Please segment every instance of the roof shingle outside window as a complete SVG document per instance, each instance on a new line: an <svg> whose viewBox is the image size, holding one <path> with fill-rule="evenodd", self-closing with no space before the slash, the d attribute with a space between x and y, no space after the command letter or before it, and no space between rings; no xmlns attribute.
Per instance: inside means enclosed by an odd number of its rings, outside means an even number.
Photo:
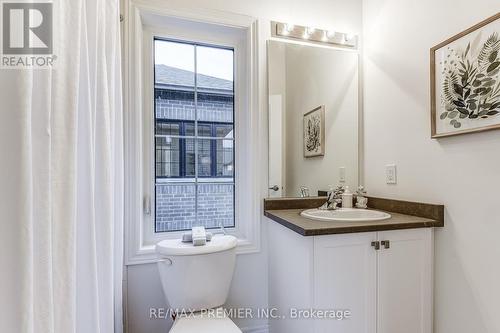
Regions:
<svg viewBox="0 0 500 333"><path fill-rule="evenodd" d="M194 73L190 71L159 64L155 66L155 84L160 87L173 89L175 86L177 89L188 90L193 90L194 84ZM199 92L218 92L224 94L233 94L233 83L232 81L205 75L201 74L198 74L197 79L197 84Z"/></svg>

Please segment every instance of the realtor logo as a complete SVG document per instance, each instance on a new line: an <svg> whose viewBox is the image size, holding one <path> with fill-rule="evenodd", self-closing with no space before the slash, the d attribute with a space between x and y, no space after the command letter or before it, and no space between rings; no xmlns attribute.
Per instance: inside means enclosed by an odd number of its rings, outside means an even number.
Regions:
<svg viewBox="0 0 500 333"><path fill-rule="evenodd" d="M4 2L2 10L3 32L3 55L38 54L52 54L52 3L34 3Z"/></svg>
<svg viewBox="0 0 500 333"><path fill-rule="evenodd" d="M1 7L1 12L0 16L1 22L0 26L2 30L1 35L1 40L2 52L0 58L0 68L23 69L40 68L38 69L52 68L57 57L53 53L54 46L53 43L53 5L50 0L43 2L31 2L11 0L0 0Z"/></svg>

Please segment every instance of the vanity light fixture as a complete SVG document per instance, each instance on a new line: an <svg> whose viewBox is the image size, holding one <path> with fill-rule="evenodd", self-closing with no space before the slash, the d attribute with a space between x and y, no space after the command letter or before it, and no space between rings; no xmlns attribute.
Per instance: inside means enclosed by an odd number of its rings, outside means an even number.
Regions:
<svg viewBox="0 0 500 333"><path fill-rule="evenodd" d="M321 41L323 42L327 42L329 37L328 38L328 33L327 31L323 31Z"/></svg>
<svg viewBox="0 0 500 333"><path fill-rule="evenodd" d="M327 37L330 38L334 38L336 34L336 32L334 31L330 31L330 30L325 33L327 33Z"/></svg>
<svg viewBox="0 0 500 333"><path fill-rule="evenodd" d="M290 34L294 29L294 25L292 24L285 23L284 25L283 34L286 35Z"/></svg>
<svg viewBox="0 0 500 333"><path fill-rule="evenodd" d="M304 31L303 39L304 37L304 39L308 39L314 34L315 30L315 28L312 28L306 27Z"/></svg>
<svg viewBox="0 0 500 333"><path fill-rule="evenodd" d="M293 39L306 40L319 43L332 45L339 45L343 47L356 48L357 46L357 36L352 34L342 33L331 30L325 30L309 27L272 21L272 36L277 37L281 37Z"/></svg>

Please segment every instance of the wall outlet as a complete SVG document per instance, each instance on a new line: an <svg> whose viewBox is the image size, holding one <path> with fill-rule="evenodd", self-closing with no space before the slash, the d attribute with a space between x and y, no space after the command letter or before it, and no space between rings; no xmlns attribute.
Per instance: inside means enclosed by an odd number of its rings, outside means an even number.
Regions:
<svg viewBox="0 0 500 333"><path fill-rule="evenodd" d="M396 165L394 164L390 164L386 165L386 183L389 184L397 184L397 178Z"/></svg>
<svg viewBox="0 0 500 333"><path fill-rule="evenodd" d="M339 170L339 182L343 182L342 183L346 182L346 168L344 167L340 167Z"/></svg>

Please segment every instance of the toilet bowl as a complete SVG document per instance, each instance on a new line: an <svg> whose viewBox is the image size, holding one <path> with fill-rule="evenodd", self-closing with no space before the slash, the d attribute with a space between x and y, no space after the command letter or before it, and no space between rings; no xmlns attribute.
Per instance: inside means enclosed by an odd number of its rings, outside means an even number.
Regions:
<svg viewBox="0 0 500 333"><path fill-rule="evenodd" d="M180 239L166 240L160 242L155 246L159 257L158 266L161 282L166 298L171 310L178 314L169 333L242 333L239 329L231 320L222 307L226 301L231 283L235 265L237 240L234 236L226 235L216 235L205 246L195 246L191 243L183 243Z"/></svg>

